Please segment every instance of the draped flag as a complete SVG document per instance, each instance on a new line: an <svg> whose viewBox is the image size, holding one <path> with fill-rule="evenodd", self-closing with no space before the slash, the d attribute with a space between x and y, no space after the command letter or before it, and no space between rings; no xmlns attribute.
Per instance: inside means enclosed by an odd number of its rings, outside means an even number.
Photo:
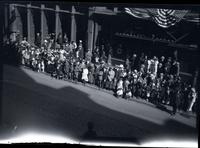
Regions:
<svg viewBox="0 0 200 148"><path fill-rule="evenodd" d="M178 10L166 9L148 8L125 8L125 12L137 18L144 19L148 19L153 21L159 26L164 28L168 28L176 24L182 20L182 19L193 22L199 22L199 17L197 14L196 16L193 14L191 15L188 10Z"/></svg>

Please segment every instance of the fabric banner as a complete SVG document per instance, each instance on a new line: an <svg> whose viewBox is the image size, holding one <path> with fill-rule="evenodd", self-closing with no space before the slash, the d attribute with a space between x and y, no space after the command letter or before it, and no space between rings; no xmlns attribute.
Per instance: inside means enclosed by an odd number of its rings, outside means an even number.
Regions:
<svg viewBox="0 0 200 148"><path fill-rule="evenodd" d="M125 12L137 18L144 19L148 19L153 21L159 26L164 28L168 28L176 24L182 20L184 20L194 22L199 22L199 15L191 15L191 12L188 10L178 10L166 9L148 8L125 8Z"/></svg>

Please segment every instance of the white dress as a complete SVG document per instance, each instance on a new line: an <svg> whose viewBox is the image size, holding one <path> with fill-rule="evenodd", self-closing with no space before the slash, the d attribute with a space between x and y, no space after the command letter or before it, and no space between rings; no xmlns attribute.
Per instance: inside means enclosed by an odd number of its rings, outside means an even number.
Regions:
<svg viewBox="0 0 200 148"><path fill-rule="evenodd" d="M123 81L122 80L118 82L117 87L117 94L118 96L123 95Z"/></svg>
<svg viewBox="0 0 200 148"><path fill-rule="evenodd" d="M82 74L82 80L86 80L84 81L88 82L88 69L86 68L84 68Z"/></svg>

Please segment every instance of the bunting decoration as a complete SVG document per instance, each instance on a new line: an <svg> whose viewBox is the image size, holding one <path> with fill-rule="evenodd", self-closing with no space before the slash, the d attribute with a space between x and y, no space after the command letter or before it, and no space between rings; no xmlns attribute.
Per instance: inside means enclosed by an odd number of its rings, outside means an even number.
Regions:
<svg viewBox="0 0 200 148"><path fill-rule="evenodd" d="M125 12L137 18L144 19L152 20L153 21L159 26L164 28L168 28L175 25L176 24L182 20L185 20L193 22L199 22L199 17L197 14L196 16L190 13L189 14L189 10L178 10L166 9L148 8L125 8Z"/></svg>

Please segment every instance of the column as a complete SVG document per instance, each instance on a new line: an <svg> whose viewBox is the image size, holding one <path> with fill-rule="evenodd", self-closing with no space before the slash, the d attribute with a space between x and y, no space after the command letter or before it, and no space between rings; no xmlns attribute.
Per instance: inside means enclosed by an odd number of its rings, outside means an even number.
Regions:
<svg viewBox="0 0 200 148"><path fill-rule="evenodd" d="M58 5L56 5L56 17L55 28L56 40L57 38L59 33L62 33L61 20L60 21L59 11L60 9Z"/></svg>
<svg viewBox="0 0 200 148"><path fill-rule="evenodd" d="M10 32L8 33L10 33L10 37L8 37L12 40L10 41L13 41L15 40L15 34L17 25L16 18L17 18L16 9L14 5L15 4L10 4L9 7L9 28Z"/></svg>
<svg viewBox="0 0 200 148"><path fill-rule="evenodd" d="M87 30L88 35L87 48L91 50L92 50L93 44L94 38L93 40L94 36L94 22L92 18L91 17L93 13L93 8L89 8L88 23L88 32Z"/></svg>
<svg viewBox="0 0 200 148"><path fill-rule="evenodd" d="M71 41L76 41L76 30L77 32L76 24L75 13L74 15L75 11L75 7L73 6L72 7L71 21Z"/></svg>
<svg viewBox="0 0 200 148"><path fill-rule="evenodd" d="M30 21L31 17L31 11L30 13L31 9L30 11L31 4L27 4L27 40L30 44L31 42L31 19Z"/></svg>
<svg viewBox="0 0 200 148"><path fill-rule="evenodd" d="M99 30L99 27L98 22L95 22L94 31L94 42L93 40L94 44L93 42L93 48L91 49L95 49L97 43L97 39Z"/></svg>
<svg viewBox="0 0 200 148"><path fill-rule="evenodd" d="M44 13L44 6L42 3L41 8L41 42L43 45L44 37L44 16L45 18Z"/></svg>
<svg viewBox="0 0 200 148"><path fill-rule="evenodd" d="M46 37L48 33L48 27L46 18L44 10L45 6L44 4L41 4L41 44L43 44L43 42Z"/></svg>

